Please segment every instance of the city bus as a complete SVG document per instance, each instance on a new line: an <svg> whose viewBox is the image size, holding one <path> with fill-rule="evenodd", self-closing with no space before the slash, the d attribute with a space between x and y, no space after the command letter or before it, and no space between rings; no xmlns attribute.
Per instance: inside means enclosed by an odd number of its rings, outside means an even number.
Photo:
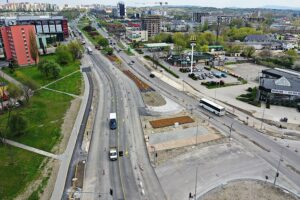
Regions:
<svg viewBox="0 0 300 200"><path fill-rule="evenodd" d="M88 54L92 54L92 50L91 47L87 47L87 50Z"/></svg>
<svg viewBox="0 0 300 200"><path fill-rule="evenodd" d="M226 115L225 114L225 108L211 101L204 98L203 97L200 101L200 106L211 112L212 112L220 116Z"/></svg>

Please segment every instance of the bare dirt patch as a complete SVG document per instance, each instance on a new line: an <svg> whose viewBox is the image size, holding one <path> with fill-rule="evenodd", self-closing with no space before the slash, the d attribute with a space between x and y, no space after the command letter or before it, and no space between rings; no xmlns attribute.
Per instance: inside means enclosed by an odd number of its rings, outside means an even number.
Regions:
<svg viewBox="0 0 300 200"><path fill-rule="evenodd" d="M161 128L171 126L175 124L175 123L179 123L180 125L189 123L193 123L194 121L191 117L187 116L179 116L181 117L168 118L157 120L151 121L149 122L153 128Z"/></svg>
<svg viewBox="0 0 300 200"><path fill-rule="evenodd" d="M205 142L200 143L202 142L197 143L197 145L192 145L179 148L170 149L158 151L155 153L157 153L157 157L155 159L155 165L157 166L169 160L189 152L199 149L209 146L220 144L227 142L228 142L228 138L221 137L218 139ZM152 162L153 164L154 160L154 157L155 155L153 150L152 152L150 147L149 149L149 153L150 159Z"/></svg>
<svg viewBox="0 0 300 200"><path fill-rule="evenodd" d="M129 70L124 70L123 73L127 75L131 80L133 80L141 92L153 91L153 89L147 84L141 80L136 76Z"/></svg>
<svg viewBox="0 0 300 200"><path fill-rule="evenodd" d="M202 196L201 200L229 200L227 199L236 200L277 200L300 200L295 196L284 192L281 188L275 187L270 183L266 183L262 181L248 180L241 181L237 181L231 182L226 185L214 189Z"/></svg>
<svg viewBox="0 0 300 200"><path fill-rule="evenodd" d="M151 106L156 106L154 107L162 106L166 104L166 100L157 92L155 91L152 91L148 92L142 93L142 97L146 105Z"/></svg>

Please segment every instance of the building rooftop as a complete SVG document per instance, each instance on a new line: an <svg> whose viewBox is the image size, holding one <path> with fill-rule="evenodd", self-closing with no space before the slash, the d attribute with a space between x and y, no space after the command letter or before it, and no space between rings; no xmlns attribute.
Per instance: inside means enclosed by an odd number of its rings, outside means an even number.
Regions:
<svg viewBox="0 0 300 200"><path fill-rule="evenodd" d="M164 43L150 43L143 45L147 48L154 48L165 47L172 46L170 44Z"/></svg>
<svg viewBox="0 0 300 200"><path fill-rule="evenodd" d="M270 69L262 70L263 74L268 74L272 76L274 76L274 78L270 77L266 78L265 77L261 79L261 83L260 85L266 89L281 91L288 91L290 95L295 95L300 96L300 73L296 71L283 69L276 68L274 69Z"/></svg>

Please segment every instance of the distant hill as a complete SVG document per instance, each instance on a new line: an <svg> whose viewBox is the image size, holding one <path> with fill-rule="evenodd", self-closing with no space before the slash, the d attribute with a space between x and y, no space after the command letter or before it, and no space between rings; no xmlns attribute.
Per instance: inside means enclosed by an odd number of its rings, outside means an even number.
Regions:
<svg viewBox="0 0 300 200"><path fill-rule="evenodd" d="M271 9L286 10L300 10L300 8L298 7L292 7L286 6L272 5L267 5L262 8Z"/></svg>

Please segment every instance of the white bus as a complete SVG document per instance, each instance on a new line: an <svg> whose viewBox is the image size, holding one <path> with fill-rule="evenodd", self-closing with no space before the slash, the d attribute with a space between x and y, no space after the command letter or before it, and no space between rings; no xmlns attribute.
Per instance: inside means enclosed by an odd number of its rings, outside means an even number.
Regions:
<svg viewBox="0 0 300 200"><path fill-rule="evenodd" d="M91 47L87 47L87 50L88 54L92 54L92 50Z"/></svg>
<svg viewBox="0 0 300 200"><path fill-rule="evenodd" d="M200 106L220 116L226 115L225 114L225 108L209 100L202 98L200 101Z"/></svg>

